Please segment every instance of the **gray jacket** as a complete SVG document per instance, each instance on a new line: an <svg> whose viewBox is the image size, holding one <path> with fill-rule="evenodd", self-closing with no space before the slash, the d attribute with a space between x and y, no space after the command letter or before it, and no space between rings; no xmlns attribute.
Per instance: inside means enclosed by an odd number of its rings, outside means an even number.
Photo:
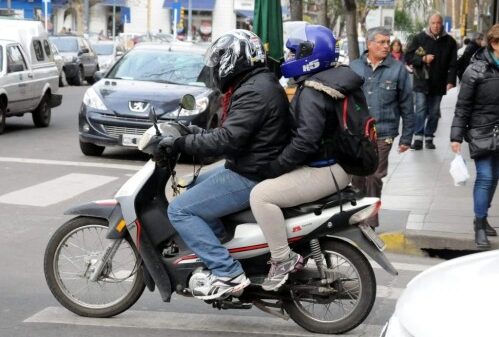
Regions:
<svg viewBox="0 0 499 337"><path fill-rule="evenodd" d="M376 119L376 127L378 138L393 138L398 136L400 117L403 121L402 135L400 139L400 144L407 145L411 144L414 127L414 113L412 97L412 86L410 78L405 66L401 62L397 61L390 55L373 71L367 62L367 51L358 59L351 62L350 65L351 69L361 76L365 81L362 88L366 97L370 115Z"/></svg>

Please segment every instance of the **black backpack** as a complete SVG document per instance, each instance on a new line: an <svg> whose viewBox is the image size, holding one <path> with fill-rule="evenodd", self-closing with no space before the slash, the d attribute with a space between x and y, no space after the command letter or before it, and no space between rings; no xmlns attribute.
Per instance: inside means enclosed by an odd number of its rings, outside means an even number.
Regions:
<svg viewBox="0 0 499 337"><path fill-rule="evenodd" d="M375 126L375 120L369 115L367 105L364 97L356 97L363 93L360 91L351 93L342 100L337 101L338 107L336 110L339 124L332 137L333 153L336 160L347 173L358 176L367 176L373 174L376 170L378 166L378 159L377 138Z"/></svg>

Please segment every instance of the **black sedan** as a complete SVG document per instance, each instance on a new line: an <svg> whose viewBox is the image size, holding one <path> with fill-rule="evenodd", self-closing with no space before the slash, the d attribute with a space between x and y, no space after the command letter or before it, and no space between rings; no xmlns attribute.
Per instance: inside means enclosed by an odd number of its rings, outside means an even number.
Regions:
<svg viewBox="0 0 499 337"><path fill-rule="evenodd" d="M211 89L211 81L208 70L203 63L204 49L191 43L173 42L171 43L140 43L126 54L108 71L104 77L87 90L84 96L79 115L79 134L80 148L85 155L98 156L102 154L106 146L136 147L141 136L152 124L148 115L149 107L153 106L160 122L176 120L187 125L193 124L206 128L212 128L218 126L221 109L220 91ZM196 99L196 109L192 111L178 110L180 98L185 94L193 94Z"/></svg>

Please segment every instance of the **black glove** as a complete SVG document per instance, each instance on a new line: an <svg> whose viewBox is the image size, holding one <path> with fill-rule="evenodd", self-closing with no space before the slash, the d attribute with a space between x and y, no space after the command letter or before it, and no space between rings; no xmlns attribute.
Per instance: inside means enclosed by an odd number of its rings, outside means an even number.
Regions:
<svg viewBox="0 0 499 337"><path fill-rule="evenodd" d="M175 137L169 136L162 139L159 144L158 147L160 151L161 152L165 153L170 156L174 156L178 153L180 149L178 147L177 140L181 137Z"/></svg>
<svg viewBox="0 0 499 337"><path fill-rule="evenodd" d="M189 134L200 134L204 133L205 129L202 128L196 125L192 125L192 124L186 127L189 129Z"/></svg>

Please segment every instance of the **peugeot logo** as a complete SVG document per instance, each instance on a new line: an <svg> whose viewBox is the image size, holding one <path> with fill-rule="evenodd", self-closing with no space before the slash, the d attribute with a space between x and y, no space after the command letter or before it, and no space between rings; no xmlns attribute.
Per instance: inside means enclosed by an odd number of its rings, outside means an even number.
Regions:
<svg viewBox="0 0 499 337"><path fill-rule="evenodd" d="M137 101L129 101L129 109L134 112L142 112L146 111L149 106L149 103L145 102Z"/></svg>

